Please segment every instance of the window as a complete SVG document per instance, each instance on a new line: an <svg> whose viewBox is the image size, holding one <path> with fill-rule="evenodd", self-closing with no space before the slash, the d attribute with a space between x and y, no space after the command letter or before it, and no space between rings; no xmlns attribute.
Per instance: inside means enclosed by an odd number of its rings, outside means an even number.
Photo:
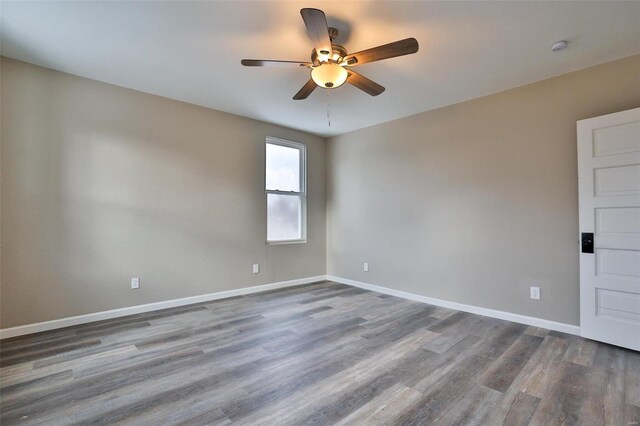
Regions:
<svg viewBox="0 0 640 426"><path fill-rule="evenodd" d="M266 162L265 185L267 200L267 243L290 243L306 241L306 150L303 144L272 138L266 138Z"/></svg>

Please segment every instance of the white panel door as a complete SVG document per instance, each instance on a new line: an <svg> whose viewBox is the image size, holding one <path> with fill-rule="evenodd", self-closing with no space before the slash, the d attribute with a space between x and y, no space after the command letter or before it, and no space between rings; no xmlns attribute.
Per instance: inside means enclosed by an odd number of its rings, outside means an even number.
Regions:
<svg viewBox="0 0 640 426"><path fill-rule="evenodd" d="M580 121L577 123L578 143L580 248L580 288L581 336L640 351L640 108L631 110Z"/></svg>

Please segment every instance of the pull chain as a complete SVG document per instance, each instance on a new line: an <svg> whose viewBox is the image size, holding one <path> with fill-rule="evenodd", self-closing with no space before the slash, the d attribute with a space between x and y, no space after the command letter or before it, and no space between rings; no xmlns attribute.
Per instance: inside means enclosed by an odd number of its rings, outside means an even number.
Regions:
<svg viewBox="0 0 640 426"><path fill-rule="evenodd" d="M330 110L331 105L330 98L330 90L326 89L325 89L327 97L327 116L328 126L331 127Z"/></svg>

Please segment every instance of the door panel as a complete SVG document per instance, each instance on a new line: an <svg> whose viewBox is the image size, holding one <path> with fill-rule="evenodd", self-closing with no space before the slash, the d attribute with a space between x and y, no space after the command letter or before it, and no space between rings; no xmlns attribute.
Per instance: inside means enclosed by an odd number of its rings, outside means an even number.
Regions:
<svg viewBox="0 0 640 426"><path fill-rule="evenodd" d="M633 138L640 133L640 123L636 122L631 122L620 125L596 129L594 131L594 157L597 157L635 152L640 152L640 141Z"/></svg>
<svg viewBox="0 0 640 426"><path fill-rule="evenodd" d="M580 268L581 334L585 337L633 349L640 350L640 108L578 122L579 211L580 221L580 233L594 233L594 253L580 252Z"/></svg>
<svg viewBox="0 0 640 426"><path fill-rule="evenodd" d="M597 316L617 320L628 321L636 324L640 324L640 294L603 289L597 289Z"/></svg>
<svg viewBox="0 0 640 426"><path fill-rule="evenodd" d="M597 261L596 277L600 277L640 279L640 251L612 249L597 249L595 254Z"/></svg>
<svg viewBox="0 0 640 426"><path fill-rule="evenodd" d="M612 236L614 237L623 236L631 238L640 238L640 208L636 207L624 207L620 208L596 208L596 235L601 236Z"/></svg>
<svg viewBox="0 0 640 426"><path fill-rule="evenodd" d="M595 169L595 196L608 196L631 195L640 194L640 165L629 165L613 167L604 167Z"/></svg>

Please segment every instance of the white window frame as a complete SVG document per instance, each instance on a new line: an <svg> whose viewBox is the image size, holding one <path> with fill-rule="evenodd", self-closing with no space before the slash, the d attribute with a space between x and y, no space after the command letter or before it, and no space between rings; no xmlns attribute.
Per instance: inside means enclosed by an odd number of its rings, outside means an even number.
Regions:
<svg viewBox="0 0 640 426"><path fill-rule="evenodd" d="M265 215L268 224L268 209L267 200L269 194L296 195L300 198L301 202L300 220L301 228L301 238L290 240L270 240L266 239L266 244L271 245L298 244L307 242L307 160L306 145L302 143L271 137L265 138L265 169L264 173L265 203ZM300 150L300 192L273 190L266 189L266 175L267 171L266 160L266 154L267 144L278 145L298 149Z"/></svg>

